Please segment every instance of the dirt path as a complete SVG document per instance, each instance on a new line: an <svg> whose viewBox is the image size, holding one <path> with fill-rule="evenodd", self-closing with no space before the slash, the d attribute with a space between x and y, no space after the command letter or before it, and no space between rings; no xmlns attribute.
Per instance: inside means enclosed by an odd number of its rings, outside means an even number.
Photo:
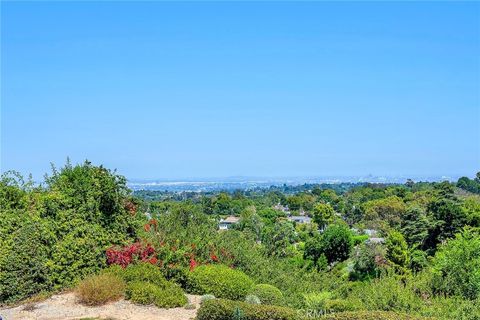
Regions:
<svg viewBox="0 0 480 320"><path fill-rule="evenodd" d="M199 296L188 295L190 303L194 304L196 308L189 310L184 308L162 309L152 306L143 306L134 304L128 301L122 300L98 307L89 307L77 303L74 293L66 293L55 295L44 301L31 305L22 305L12 308L0 309L0 316L5 320L69 320L87 318L96 318L114 320L187 320L194 319L199 306L200 298Z"/></svg>

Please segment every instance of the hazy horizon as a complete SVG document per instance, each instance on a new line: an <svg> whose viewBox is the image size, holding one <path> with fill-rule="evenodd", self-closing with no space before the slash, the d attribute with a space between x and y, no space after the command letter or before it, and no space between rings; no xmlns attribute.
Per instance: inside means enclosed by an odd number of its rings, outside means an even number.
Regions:
<svg viewBox="0 0 480 320"><path fill-rule="evenodd" d="M242 176L280 177L351 176L474 176L480 166L480 2L339 2L211 2L207 3L145 2L1 2L1 171L16 170L39 179L50 170L50 161L61 167L69 156L74 164L86 159L113 169L130 179L175 179Z"/></svg>

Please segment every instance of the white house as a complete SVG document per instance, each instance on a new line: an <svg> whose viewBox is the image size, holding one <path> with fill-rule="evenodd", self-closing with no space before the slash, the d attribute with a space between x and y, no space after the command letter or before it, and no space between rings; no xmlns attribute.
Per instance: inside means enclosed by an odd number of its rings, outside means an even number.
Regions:
<svg viewBox="0 0 480 320"><path fill-rule="evenodd" d="M289 216L287 219L290 221L302 224L305 223L311 223L311 218L307 216Z"/></svg>
<svg viewBox="0 0 480 320"><path fill-rule="evenodd" d="M240 218L238 217L233 216L229 216L229 217L220 220L219 225L219 229L222 230L226 230L231 229L233 225L239 222Z"/></svg>

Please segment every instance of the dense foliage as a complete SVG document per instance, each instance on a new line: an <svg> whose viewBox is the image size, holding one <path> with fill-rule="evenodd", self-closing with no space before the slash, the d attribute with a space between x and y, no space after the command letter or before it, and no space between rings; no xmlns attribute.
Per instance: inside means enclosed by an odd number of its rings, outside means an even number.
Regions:
<svg viewBox="0 0 480 320"><path fill-rule="evenodd" d="M257 284L250 290L250 294L258 297L261 303L269 305L280 305L284 304L284 300L283 293L279 289L274 286L267 284Z"/></svg>
<svg viewBox="0 0 480 320"><path fill-rule="evenodd" d="M245 274L241 271L232 269L222 265L204 265L196 268L190 272L188 279L188 288L192 293L203 294L213 294L215 297L236 300L243 300L253 285L253 281Z"/></svg>
<svg viewBox="0 0 480 320"><path fill-rule="evenodd" d="M39 186L24 180L17 174L3 175L0 187L0 301L7 304L42 292L75 286L80 280L98 273L119 277L126 282L126 297L138 303L149 303L164 307L180 306L186 303L184 291L234 300L205 299L198 317L228 317L246 315L256 320L278 312L279 319L292 319L303 312L327 312L332 319L370 319L376 316L383 319L426 317L441 319L478 319L480 315L480 199L472 185L479 181L462 179L456 184L448 182L408 182L404 185L359 184L346 186L310 185L230 192L182 193L138 193L146 198L135 198L126 187L125 179L114 172L87 162L78 166L67 165L46 178L45 183ZM232 215L240 219L227 230L219 230L219 221Z"/></svg>
<svg viewBox="0 0 480 320"><path fill-rule="evenodd" d="M259 305L236 301L217 299L216 299L203 302L197 314L197 320L229 320L236 319L236 314L239 319L250 320L299 320L301 319L295 310L283 307L264 305Z"/></svg>
<svg viewBox="0 0 480 320"><path fill-rule="evenodd" d="M97 167L86 162L82 165L72 166L68 164L58 171L54 168L52 176L47 177L43 186L35 186L30 182L25 182L17 173L4 173L0 182L0 258L0 301L13 301L27 297L39 291L72 286L85 276L96 272L106 266L105 251L110 245L124 243L136 237L138 227L136 213L136 206L130 196L123 177L102 167Z"/></svg>

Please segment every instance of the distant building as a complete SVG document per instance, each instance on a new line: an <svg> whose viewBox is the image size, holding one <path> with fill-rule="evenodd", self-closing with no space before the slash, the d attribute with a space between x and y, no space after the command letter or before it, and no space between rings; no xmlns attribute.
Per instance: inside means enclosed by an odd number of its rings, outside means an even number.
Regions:
<svg viewBox="0 0 480 320"><path fill-rule="evenodd" d="M364 234L365 234L371 237L373 236L373 237L377 235L378 233L378 231L374 229L365 229L363 230Z"/></svg>
<svg viewBox="0 0 480 320"><path fill-rule="evenodd" d="M383 238L377 237L374 237L370 238L365 242L375 244L380 244L385 242L385 239Z"/></svg>
<svg viewBox="0 0 480 320"><path fill-rule="evenodd" d="M238 223L240 219L239 217L231 216L228 217L220 220L219 225L219 229L222 230L227 230L232 228L233 226L234 225Z"/></svg>
<svg viewBox="0 0 480 320"><path fill-rule="evenodd" d="M283 205L279 203L273 207L276 210L281 211L287 213L291 212L290 211L288 207L287 206L283 206Z"/></svg>
<svg viewBox="0 0 480 320"><path fill-rule="evenodd" d="M311 218L307 216L289 216L287 219L290 221L302 224L305 223L311 223Z"/></svg>

